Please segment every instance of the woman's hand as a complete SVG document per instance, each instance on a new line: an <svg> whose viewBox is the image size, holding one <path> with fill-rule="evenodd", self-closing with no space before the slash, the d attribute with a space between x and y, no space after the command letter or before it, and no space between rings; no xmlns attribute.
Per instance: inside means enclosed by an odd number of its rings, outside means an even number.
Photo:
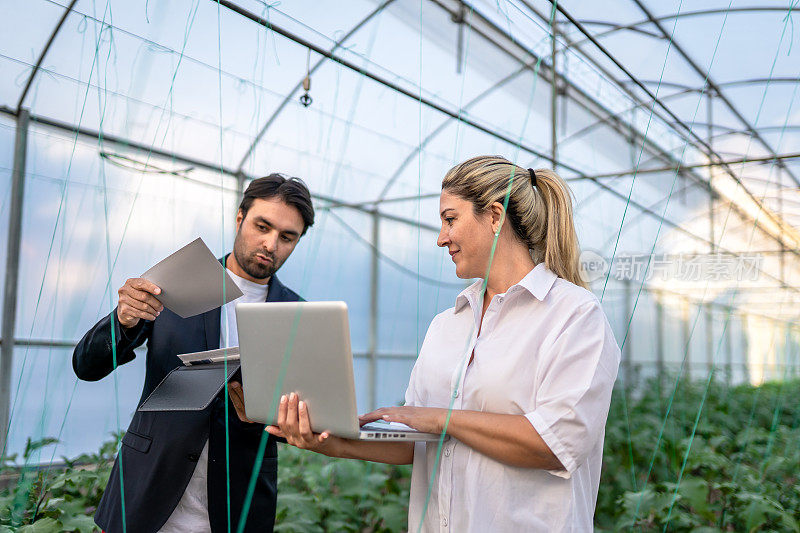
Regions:
<svg viewBox="0 0 800 533"><path fill-rule="evenodd" d="M382 420L390 422L398 422L409 426L418 431L426 433L441 433L445 424L448 410L441 408L413 407L408 406L400 406L396 407L384 407L360 416L359 419L361 425L378 420Z"/></svg>
<svg viewBox="0 0 800 533"><path fill-rule="evenodd" d="M278 409L277 426L271 425L264 428L267 432L274 436L286 439L288 443L298 448L311 450L325 455L336 456L342 440L325 432L320 434L312 432L306 403L300 400L296 393L292 393L288 396L282 395Z"/></svg>

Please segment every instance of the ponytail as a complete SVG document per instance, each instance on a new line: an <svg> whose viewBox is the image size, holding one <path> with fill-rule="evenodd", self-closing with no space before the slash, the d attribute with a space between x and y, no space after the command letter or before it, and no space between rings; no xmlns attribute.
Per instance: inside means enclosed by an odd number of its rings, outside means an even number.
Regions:
<svg viewBox="0 0 800 533"><path fill-rule="evenodd" d="M580 250L573 220L571 193L566 183L558 174L548 169L535 170L536 178L537 197L541 198L546 216L545 228L543 242L538 246L542 251L542 259L546 267L562 278L576 285L587 288L585 283L580 274L579 259Z"/></svg>

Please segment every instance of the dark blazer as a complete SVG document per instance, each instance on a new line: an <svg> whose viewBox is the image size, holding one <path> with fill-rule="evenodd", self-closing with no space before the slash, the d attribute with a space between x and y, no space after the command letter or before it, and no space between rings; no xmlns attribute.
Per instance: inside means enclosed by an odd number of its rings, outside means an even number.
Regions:
<svg viewBox="0 0 800 533"><path fill-rule="evenodd" d="M123 512L120 486L124 483L124 517L127 533L149 533L158 531L170 516L183 494L207 439L209 443L207 488L209 516L212 532L228 531L227 487L224 400L229 402L230 513L231 529L236 530L264 426L239 421L232 403L222 391L203 412L136 412L124 437L108 483L94 518L98 526L108 533L122 532ZM135 328L125 329L119 325L116 309L87 332L74 350L73 369L81 380L96 381L111 373L114 367L112 345L116 344L116 361L119 366L135 359L134 349L147 342L146 373L140 404L172 369L181 366L177 354L220 348L220 308L184 320L165 308L153 322L141 320ZM276 512L277 480L277 448L274 438L269 436L248 516L245 532L272 531ZM269 285L267 302L298 301L300 297L285 286L273 275Z"/></svg>

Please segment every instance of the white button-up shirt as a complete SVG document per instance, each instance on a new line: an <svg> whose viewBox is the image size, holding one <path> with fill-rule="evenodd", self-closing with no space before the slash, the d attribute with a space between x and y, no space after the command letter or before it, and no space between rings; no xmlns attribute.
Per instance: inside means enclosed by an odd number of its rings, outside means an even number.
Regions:
<svg viewBox="0 0 800 533"><path fill-rule="evenodd" d="M555 471L508 466L470 448L454 438L444 443L437 463L437 443L415 443L409 514L408 531L442 532L555 531L591 531L600 477L605 424L621 354L598 299L590 292L560 278L540 263L520 282L492 299L481 322L483 280L478 281L458 295L455 307L442 312L432 320L411 376L405 399L407 405L472 410L495 413L524 415L563 465L565 470ZM423 510L430 487L430 499L423 519ZM474 362L467 364L474 350Z"/></svg>

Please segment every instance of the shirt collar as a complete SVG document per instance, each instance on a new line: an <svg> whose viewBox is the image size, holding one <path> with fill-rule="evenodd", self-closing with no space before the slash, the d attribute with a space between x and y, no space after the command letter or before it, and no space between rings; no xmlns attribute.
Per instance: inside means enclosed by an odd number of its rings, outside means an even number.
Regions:
<svg viewBox="0 0 800 533"><path fill-rule="evenodd" d="M522 287L539 300L543 301L557 279L557 275L547 268L543 262L537 265L519 282L508 289L507 294L515 292L517 287ZM465 289L457 296L455 306L455 312L459 312L467 303L474 303L479 299L484 280L480 279Z"/></svg>
<svg viewBox="0 0 800 533"><path fill-rule="evenodd" d="M479 279L465 289L457 296L455 306L455 312L459 312L467 303L475 301L479 296L485 280Z"/></svg>
<svg viewBox="0 0 800 533"><path fill-rule="evenodd" d="M517 285L522 287L529 291L538 300L543 301L549 292L557 278L556 274L546 267L543 262L532 269Z"/></svg>

